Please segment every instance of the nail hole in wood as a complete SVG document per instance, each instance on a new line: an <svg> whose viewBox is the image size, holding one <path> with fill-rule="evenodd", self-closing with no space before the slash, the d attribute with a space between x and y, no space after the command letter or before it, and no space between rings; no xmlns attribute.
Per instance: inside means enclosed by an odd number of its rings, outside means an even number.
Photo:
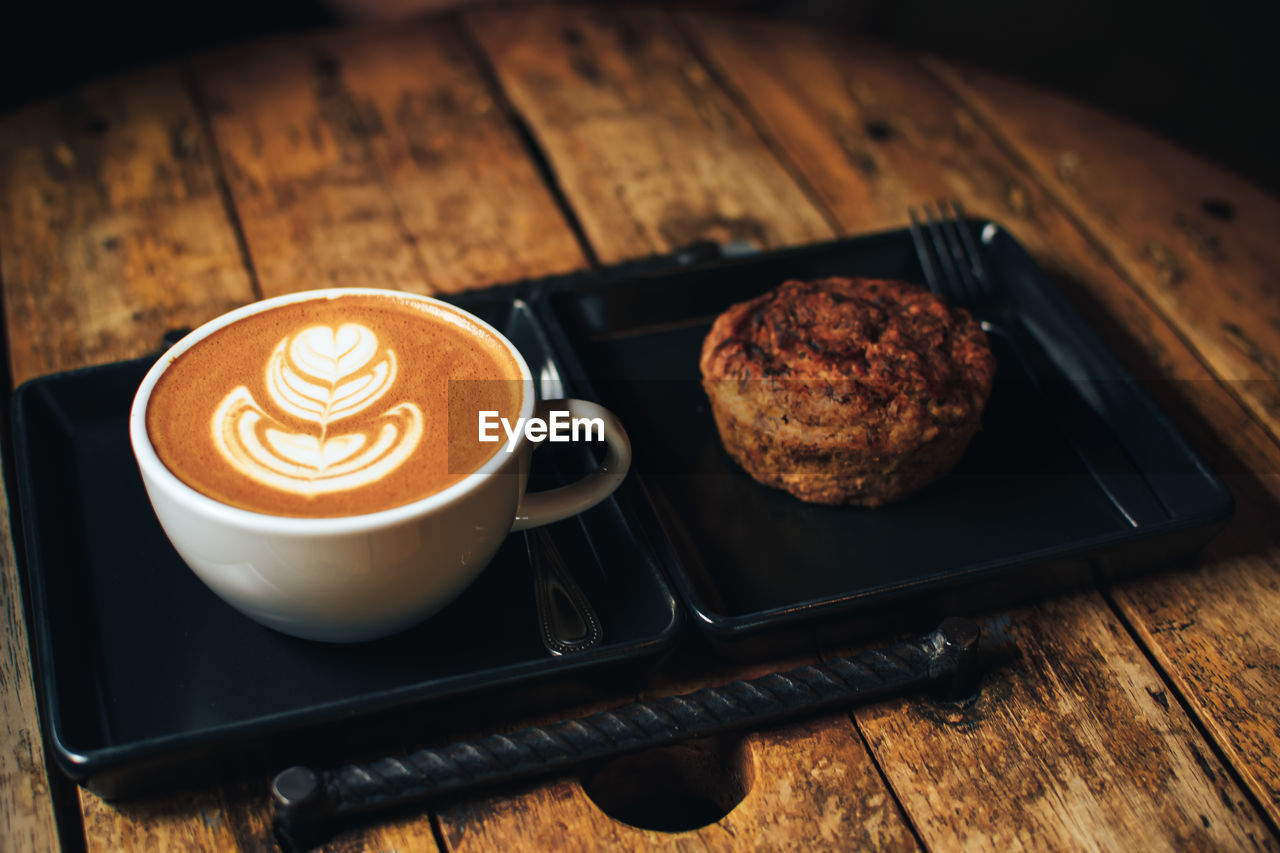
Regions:
<svg viewBox="0 0 1280 853"><path fill-rule="evenodd" d="M591 770L582 779L583 788L594 804L612 818L642 829L670 832L688 831L712 824L722 819L742 801L753 782L745 747L739 738L720 737L690 741L615 759Z"/></svg>
<svg viewBox="0 0 1280 853"><path fill-rule="evenodd" d="M894 128L888 123L882 120L873 120L867 122L864 127L867 134L873 141L882 142L891 139L895 134Z"/></svg>
<svg viewBox="0 0 1280 853"><path fill-rule="evenodd" d="M1214 198L1207 198L1202 201L1202 209L1204 213L1213 218L1222 221L1231 221L1234 217L1234 207L1229 203L1220 199Z"/></svg>

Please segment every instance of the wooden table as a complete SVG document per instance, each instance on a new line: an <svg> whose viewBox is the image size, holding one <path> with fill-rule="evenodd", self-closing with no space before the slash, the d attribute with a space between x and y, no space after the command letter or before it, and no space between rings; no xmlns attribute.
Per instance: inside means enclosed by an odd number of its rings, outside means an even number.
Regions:
<svg viewBox="0 0 1280 853"><path fill-rule="evenodd" d="M196 325L236 305L294 289L353 283L444 293L660 253L697 240L745 240L766 249L904 225L907 206L946 196L1009 227L1229 483L1238 503L1237 516L1201 556L1144 579L1059 598L1007 613L1021 657L989 677L977 702L953 708L910 697L750 736L732 750L744 799L720 821L679 835L631 827L606 816L573 778L469 799L338 838L330 849L752 849L1275 848L1280 817L1280 444L1280 203L1241 180L1127 124L1017 82L838 35L775 23L656 8L523 7L477 11L388 29L328 32L238 48L97 83L72 95L0 118L0 265L11 381L145 353L167 328ZM34 700L18 570L7 529L3 538L4 637L0 637L0 848L40 850L85 841L90 850L271 847L263 779L115 806L48 775ZM694 685L662 672L636 690L645 696ZM725 680L759 668L727 665L700 680Z"/></svg>

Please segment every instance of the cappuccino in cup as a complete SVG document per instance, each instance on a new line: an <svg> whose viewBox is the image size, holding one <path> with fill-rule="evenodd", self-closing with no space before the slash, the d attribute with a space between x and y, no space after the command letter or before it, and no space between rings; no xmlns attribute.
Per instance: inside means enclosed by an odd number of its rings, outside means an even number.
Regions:
<svg viewBox="0 0 1280 853"><path fill-rule="evenodd" d="M587 400L536 400L531 371L514 345L480 318L435 299L387 290L341 288L291 294L244 306L201 326L164 354L143 379L131 409L128 433L156 519L184 562L216 594L251 618L278 631L309 639L350 642L384 636L426 618L452 600L482 571L510 532L566 519L608 498L628 471L631 444L613 413ZM482 435L481 419L510 424L557 423L569 416L602 425L605 454L596 471L557 489L526 493L532 452L540 439L515 429L503 442Z"/></svg>
<svg viewBox="0 0 1280 853"><path fill-rule="evenodd" d="M146 430L160 459L180 480L211 499L254 512L297 517L339 517L377 512L424 498L461 480L497 450L493 443L481 443L476 429L450 428L476 424L479 411L495 411L514 419L522 405L521 371L503 342L465 315L437 303L385 295L350 295L281 305L218 330L177 357L156 383L146 410Z"/></svg>

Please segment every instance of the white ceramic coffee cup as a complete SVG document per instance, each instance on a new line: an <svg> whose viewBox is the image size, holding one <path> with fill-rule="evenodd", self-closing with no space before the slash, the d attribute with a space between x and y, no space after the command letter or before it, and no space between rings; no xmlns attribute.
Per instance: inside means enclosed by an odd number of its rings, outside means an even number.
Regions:
<svg viewBox="0 0 1280 853"><path fill-rule="evenodd" d="M232 311L201 326L169 349L145 376L133 401L129 425L131 442L149 499L164 531L184 562L221 598L251 618L274 629L303 638L340 642L371 639L393 633L420 621L449 603L481 573L509 532L568 518L606 499L622 481L630 465L630 442L618 419L603 407L581 400L536 401L531 373L519 351L496 329L468 312L431 298L379 289L338 288L301 292L257 302ZM352 294L386 295L422 300L445 308L488 330L503 343L519 367L522 381L521 418L546 417L549 411L568 411L572 417L601 418L607 447L600 469L572 484L547 491L525 494L533 443L520 433L511 452L502 447L479 468L455 484L412 503L368 514L334 518L283 517L248 511L212 499L180 481L159 459L146 430L146 409L156 382L172 361L212 333L243 318L285 304Z"/></svg>

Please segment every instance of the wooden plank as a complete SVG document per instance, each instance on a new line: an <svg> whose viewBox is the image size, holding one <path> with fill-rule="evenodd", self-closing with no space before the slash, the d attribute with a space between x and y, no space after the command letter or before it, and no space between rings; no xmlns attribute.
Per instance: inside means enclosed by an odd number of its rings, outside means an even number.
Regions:
<svg viewBox="0 0 1280 853"><path fill-rule="evenodd" d="M700 828L672 833L635 827L609 817L594 804L576 779L558 780L537 797L504 795L470 800L441 817L445 839L450 850L653 850L854 849L917 850L917 845L865 751L853 753L846 746L855 734L847 718L831 718L773 730L743 740L747 795L726 817ZM679 764L665 770L678 773Z"/></svg>
<svg viewBox="0 0 1280 853"><path fill-rule="evenodd" d="M713 743L698 743L622 760L613 767L516 792L471 799L439 812L442 835L450 851L509 849L608 850L878 849L907 851L920 849L847 716L837 714ZM801 665L812 657L729 667L708 658L691 664L690 648L681 651L678 672L669 667L641 691L640 699L687 692L706 686ZM728 814L703 826L674 831L632 825L618 819L637 809L640 819L661 820L680 807L681 797L710 800Z"/></svg>
<svg viewBox="0 0 1280 853"><path fill-rule="evenodd" d="M1057 200L1086 226L1113 260L1218 376L1232 381L1231 389L1275 436L1280 436L1280 294L1274 285L1280 266L1280 200L1243 180L1142 129L1064 97L1036 90L1019 82L930 60L927 65L972 109L982 123L995 129L1029 164Z"/></svg>
<svg viewBox="0 0 1280 853"><path fill-rule="evenodd" d="M1210 545L1198 566L1183 568L1166 576L1129 582L1112 591L1112 598L1179 691L1274 823L1280 823L1280 716L1274 700L1280 687L1280 628L1274 616L1280 607L1280 548L1275 529L1276 504L1242 500L1232 526Z"/></svg>
<svg viewBox="0 0 1280 853"><path fill-rule="evenodd" d="M1099 275L1121 287L1123 283L1089 240L1054 205L1051 198L1016 168L963 108L903 53L876 43L773 21L692 14L680 18L718 73L748 108L772 145L786 158L833 216L841 233L854 234L906 226L908 207L939 198L960 198L970 215L993 218L1009 229L1054 274L1074 292Z"/></svg>
<svg viewBox="0 0 1280 853"><path fill-rule="evenodd" d="M57 850L58 836L47 776L40 724L34 693L34 686L18 567L15 559L7 496L0 495L0 590L3 611L3 630L0 634L0 741L0 848L15 852Z"/></svg>
<svg viewBox="0 0 1280 853"><path fill-rule="evenodd" d="M139 355L157 346L164 330L200 323L254 296L225 213L198 118L174 69L166 68L119 78L0 119L0 277L3 281L12 375L16 384L42 373Z"/></svg>
<svg viewBox="0 0 1280 853"><path fill-rule="evenodd" d="M89 852L111 853L115 851L229 850L266 851L278 849L266 803L269 780L248 783L239 782L193 792L121 803L108 803L85 791L80 791ZM391 850L406 852L438 850L429 819L424 815L408 815L386 820L375 826L343 831L326 843L312 849L317 853L372 853Z"/></svg>
<svg viewBox="0 0 1280 853"><path fill-rule="evenodd" d="M451 291L576 268L585 262L574 237L486 83L447 22L439 21L391 29L346 30L243 47L200 59L194 66L250 253L266 295L304 288L340 285L383 286L425 292Z"/></svg>
<svg viewBox="0 0 1280 853"><path fill-rule="evenodd" d="M646 8L609 9L597 7L541 6L474 11L465 16L517 111L525 118L543 149L594 250L604 263L666 251L697 240L745 241L762 248L812 241L830 236L830 225L766 148L744 116L709 77L663 12Z"/></svg>
<svg viewBox="0 0 1280 853"><path fill-rule="evenodd" d="M610 820L597 811L573 777L558 777L507 786L494 792L461 797L441 803L434 818L446 850L580 849L599 832L610 833ZM573 692L549 705L540 701L538 712L520 715L519 708L495 708L458 723L443 737L431 731L420 732L414 747L432 747L481 738L496 732L511 732L537 725L550 725L561 719L578 718L629 703L637 698L634 687L607 682L589 694Z"/></svg>
<svg viewBox="0 0 1280 853"><path fill-rule="evenodd" d="M121 804L109 803L81 788L80 797L85 827L86 845L90 853L118 851L215 850L239 849L236 839L236 831L217 791L207 790Z"/></svg>
<svg viewBox="0 0 1280 853"><path fill-rule="evenodd" d="M1030 174L1011 161L971 115L902 55L875 45L744 21L732 26L694 16L686 22L734 89L750 93L751 107L769 135L801 169L849 232L902 225L904 206L939 197L960 197L972 214L996 218L1027 246L1131 371L1138 376L1215 468L1228 477L1240 513L1196 567L1129 583L1115 591L1115 601L1273 819L1280 819L1276 806L1280 716L1272 699L1280 689L1280 671L1271 652L1280 642L1273 614L1280 611L1274 568L1280 548L1265 519L1280 498L1280 451L1267 433L1233 397L1112 262Z"/></svg>
<svg viewBox="0 0 1280 853"><path fill-rule="evenodd" d="M1092 592L1011 613L1010 628L1019 654L1015 661L989 674L975 703L948 707L919 699L896 700L857 711L854 717L929 850L1108 850L1271 849L1276 843L1265 824L1199 734L1114 614Z"/></svg>
<svg viewBox="0 0 1280 853"><path fill-rule="evenodd" d="M197 324L255 296L222 203L198 117L174 68L163 68L94 85L76 94L0 119L0 277L3 283L12 376L15 383L56 370L140 355L156 347L164 330ZM21 833L31 829L41 850L55 847L46 830L35 830L29 822L50 806L39 755L40 733L33 716L13 736L33 750L28 791L7 788L21 799L39 794L35 815L15 823L4 847L24 844ZM29 707L31 694L26 634L13 622L3 640L9 648L3 658L15 667L6 701ZM93 806L86 810L88 823L95 826L107 813ZM17 593L11 560L5 568L5 587ZM14 607L21 599L6 596Z"/></svg>

